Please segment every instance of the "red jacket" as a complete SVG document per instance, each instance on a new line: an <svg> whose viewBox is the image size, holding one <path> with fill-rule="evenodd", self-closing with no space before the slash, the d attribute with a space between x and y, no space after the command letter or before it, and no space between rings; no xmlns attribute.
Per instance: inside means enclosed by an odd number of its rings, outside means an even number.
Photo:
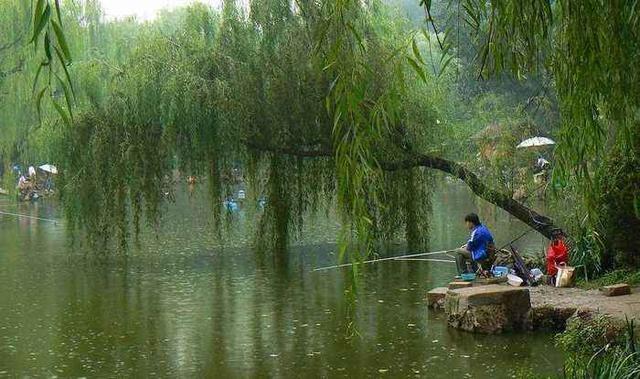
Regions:
<svg viewBox="0 0 640 379"><path fill-rule="evenodd" d="M563 263L568 263L568 250L566 246L562 240L556 240L551 243L547 251L547 275L556 275L557 271L556 265Z"/></svg>

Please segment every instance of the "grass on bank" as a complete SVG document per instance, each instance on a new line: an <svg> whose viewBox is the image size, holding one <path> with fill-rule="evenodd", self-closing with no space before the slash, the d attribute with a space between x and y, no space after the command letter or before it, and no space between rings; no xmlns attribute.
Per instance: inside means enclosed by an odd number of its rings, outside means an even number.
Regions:
<svg viewBox="0 0 640 379"><path fill-rule="evenodd" d="M577 287L585 289L596 289L605 286L621 283L625 283L631 285L640 285L640 271L624 269L619 269L617 270L611 271L595 279L587 281L582 278L577 279L576 284Z"/></svg>

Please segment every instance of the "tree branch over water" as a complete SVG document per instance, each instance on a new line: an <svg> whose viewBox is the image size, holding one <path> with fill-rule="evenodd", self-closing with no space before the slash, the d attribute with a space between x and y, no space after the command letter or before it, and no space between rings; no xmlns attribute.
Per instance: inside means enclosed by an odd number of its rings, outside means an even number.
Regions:
<svg viewBox="0 0 640 379"><path fill-rule="evenodd" d="M501 208L547 238L551 240L551 232L556 226L545 216L515 200L506 194L492 188L486 184L473 172L466 168L462 164L436 156L423 154L414 154L408 158L396 161L380 161L379 165L382 170L389 171L404 170L419 167L423 167L442 171L465 182L475 195ZM249 149L308 158L331 158L335 155L331 150L324 148L301 149L258 144L254 142L244 142Z"/></svg>

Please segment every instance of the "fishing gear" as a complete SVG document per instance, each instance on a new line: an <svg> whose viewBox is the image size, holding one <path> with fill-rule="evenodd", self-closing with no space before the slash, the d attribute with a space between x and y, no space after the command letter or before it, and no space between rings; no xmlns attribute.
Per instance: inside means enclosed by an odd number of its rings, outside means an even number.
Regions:
<svg viewBox="0 0 640 379"><path fill-rule="evenodd" d="M428 258L397 258L399 259L395 259L395 261L421 261L432 262L451 263L456 263L455 260L436 259Z"/></svg>
<svg viewBox="0 0 640 379"><path fill-rule="evenodd" d="M544 226L548 226L553 224L553 220L548 217L540 215L534 216L530 214L531 218L536 224ZM517 237L509 242L505 244L497 250L502 250L509 246L523 237L533 231L537 231L534 227L529 226L527 230Z"/></svg>

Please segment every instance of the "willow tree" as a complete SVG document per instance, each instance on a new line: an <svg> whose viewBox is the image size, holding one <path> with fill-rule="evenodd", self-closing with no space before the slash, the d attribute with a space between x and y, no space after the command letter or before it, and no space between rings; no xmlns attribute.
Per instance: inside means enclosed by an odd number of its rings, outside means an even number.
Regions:
<svg viewBox="0 0 640 379"><path fill-rule="evenodd" d="M610 268L614 263L614 254L620 252L620 263L638 265L639 261L631 238L640 232L639 140L640 72L637 62L640 52L640 4L636 1L605 1L539 0L524 2L515 0L495 1L460 0L452 2L462 9L460 22L472 26L472 35L478 45L477 66L483 76L508 71L520 77L546 72L550 75L559 103L561 122L556 156L558 165L554 173L556 183L564 187L560 196L574 200L572 216L580 260L599 268ZM422 1L426 13L430 12L431 1ZM455 38L449 38L447 46L455 46Z"/></svg>
<svg viewBox="0 0 640 379"><path fill-rule="evenodd" d="M86 0L79 2L65 2L58 13L56 2L9 0L3 0L0 7L0 160L4 168L16 163L34 164L54 161L54 142L60 137L65 121L71 123L73 109L83 109L89 103L99 101L109 90L109 79L112 75L111 68L127 55L128 45L120 43L125 38L135 38L136 23L132 21L102 22L103 15L98 0ZM11 189L15 186L15 178L5 175L6 188ZM42 12L39 18L33 13ZM7 175L12 170L4 170Z"/></svg>
<svg viewBox="0 0 640 379"><path fill-rule="evenodd" d="M103 252L117 244L125 250L132 233L137 236L143 218L155 226L160 220L163 205L172 193L173 168L208 176L215 228L221 230L224 213L220 204L231 192L230 173L239 168L246 170L251 199L267 198L267 208L257 216L257 245L283 254L294 233L301 230L305 214L337 204L344 225L341 237L343 249L360 257L376 249L384 240L404 235L411 249L423 249L427 241L432 177L427 169L441 170L465 181L476 194L502 207L547 236L553 225L539 222L539 215L506 195L488 187L466 168L436 153L446 134L438 124L440 83L427 72L421 48L405 23L380 3L343 0L329 2L273 0L253 0L246 14L234 1L225 1L220 13L200 4L188 8L170 22L160 21L143 26L130 57L110 75L109 96L83 105L57 144L63 202L72 226L85 230L92 245Z"/></svg>
<svg viewBox="0 0 640 379"><path fill-rule="evenodd" d="M36 68L33 62L33 50L26 47L29 37L28 33L31 14L31 8L23 1L3 1L0 13L0 133L0 164L8 166L11 160L15 158L19 153L25 153L23 138L26 133L24 126L30 127L35 123L36 119L33 112L16 112L16 110L28 108L24 104L31 104L31 87L24 78L32 78Z"/></svg>

